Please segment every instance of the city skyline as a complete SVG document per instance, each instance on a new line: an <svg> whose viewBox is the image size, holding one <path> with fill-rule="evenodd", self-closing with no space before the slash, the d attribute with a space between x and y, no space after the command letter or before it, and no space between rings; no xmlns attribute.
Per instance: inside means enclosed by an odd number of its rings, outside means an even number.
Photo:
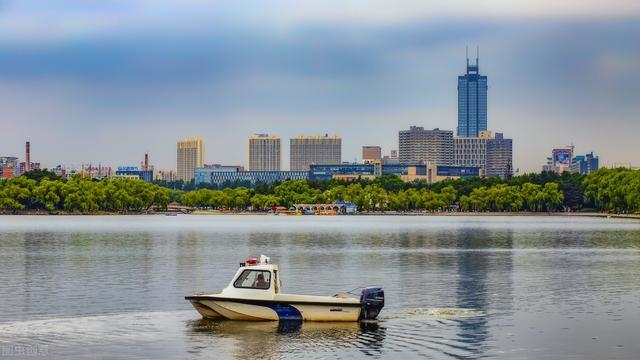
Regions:
<svg viewBox="0 0 640 360"><path fill-rule="evenodd" d="M482 74L489 76L489 128L514 139L514 167L522 173L538 171L550 148L571 143L580 144L580 153L595 151L605 166L617 163L639 164L640 145L634 139L639 130L640 75L636 67L640 56L640 5L631 1L569 1L559 4L549 1L509 3L491 0L473 8L468 1L445 4L413 2L400 6L382 2L330 3L279 8L258 2L252 11L243 12L231 3L219 4L133 1L127 6L67 0L59 7L39 2L4 2L0 30L0 125L8 135L0 146L0 155L22 157L24 141L32 141L32 159L49 168L59 164L139 164L141 154L150 153L157 169L175 167L175 149L165 145L195 134L203 137L207 143L205 158L218 163L236 164L246 162L246 150L228 151L252 133L277 133L284 139L300 133L340 133L343 138L343 161L359 159L362 145L379 144L385 152L397 148L396 131L413 126L456 130L457 116L455 78L463 72L465 46L481 48ZM366 5L369 12L354 11ZM281 163L289 164L287 153Z"/></svg>

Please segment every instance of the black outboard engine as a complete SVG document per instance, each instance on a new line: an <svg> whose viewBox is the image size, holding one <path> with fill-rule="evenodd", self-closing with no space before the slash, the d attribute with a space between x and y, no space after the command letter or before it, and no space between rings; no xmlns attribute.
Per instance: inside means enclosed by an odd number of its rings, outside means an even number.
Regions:
<svg viewBox="0 0 640 360"><path fill-rule="evenodd" d="M372 320L376 318L384 306L384 292L382 288L374 287L367 287L362 290L361 296L360 300L362 309L360 315L359 320Z"/></svg>

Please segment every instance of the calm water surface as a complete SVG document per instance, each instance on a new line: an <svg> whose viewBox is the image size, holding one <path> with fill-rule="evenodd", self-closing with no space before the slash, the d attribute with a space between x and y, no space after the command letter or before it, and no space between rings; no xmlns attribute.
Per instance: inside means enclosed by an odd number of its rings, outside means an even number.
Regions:
<svg viewBox="0 0 640 360"><path fill-rule="evenodd" d="M329 359L340 358L381 358L638 359L640 344L640 222L625 220L547 217L392 217L158 216L58 217L0 216L0 357L38 355L58 359L81 358L129 359L142 358L180 359L293 358ZM328 295L366 285L381 285L385 288L387 304L378 321L364 324L213 322L202 320L182 296L195 290L217 290L227 285L241 260L264 253L280 265L284 292Z"/></svg>

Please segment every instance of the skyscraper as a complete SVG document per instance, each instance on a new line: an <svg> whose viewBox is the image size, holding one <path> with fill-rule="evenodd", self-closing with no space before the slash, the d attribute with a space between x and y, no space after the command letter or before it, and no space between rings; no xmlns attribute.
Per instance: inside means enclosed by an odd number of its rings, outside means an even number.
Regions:
<svg viewBox="0 0 640 360"><path fill-rule="evenodd" d="M204 143L202 138L198 137L190 137L177 142L177 180L190 181L194 178L194 169L197 167L204 167Z"/></svg>
<svg viewBox="0 0 640 360"><path fill-rule="evenodd" d="M337 135L330 136L327 134L324 135L310 136L299 136L290 139L290 171L308 171L311 164L340 164L342 160L341 156L342 144L342 139Z"/></svg>
<svg viewBox="0 0 640 360"><path fill-rule="evenodd" d="M248 141L248 171L281 171L281 139L275 135L263 134L253 134Z"/></svg>
<svg viewBox="0 0 640 360"><path fill-rule="evenodd" d="M412 165L418 164L421 162L435 162L440 165L453 165L454 149L453 131L436 129L430 130L425 130L424 127L411 126L409 130L404 130L399 132L399 159L401 164Z"/></svg>
<svg viewBox="0 0 640 360"><path fill-rule="evenodd" d="M458 77L458 121L457 136L462 137L478 137L481 131L487 130L487 77L480 75L479 68L479 53L476 59L476 65L469 65L469 59L467 53L467 61L466 74Z"/></svg>

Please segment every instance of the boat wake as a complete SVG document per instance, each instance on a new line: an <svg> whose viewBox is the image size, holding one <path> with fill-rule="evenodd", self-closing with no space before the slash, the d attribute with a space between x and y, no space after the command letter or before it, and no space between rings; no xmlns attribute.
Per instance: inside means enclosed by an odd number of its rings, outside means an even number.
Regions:
<svg viewBox="0 0 640 360"><path fill-rule="evenodd" d="M423 320L446 319L450 319L474 317L480 317L486 314L482 311L472 309L454 308L401 308L397 309L385 309L378 318L380 321L391 320Z"/></svg>

